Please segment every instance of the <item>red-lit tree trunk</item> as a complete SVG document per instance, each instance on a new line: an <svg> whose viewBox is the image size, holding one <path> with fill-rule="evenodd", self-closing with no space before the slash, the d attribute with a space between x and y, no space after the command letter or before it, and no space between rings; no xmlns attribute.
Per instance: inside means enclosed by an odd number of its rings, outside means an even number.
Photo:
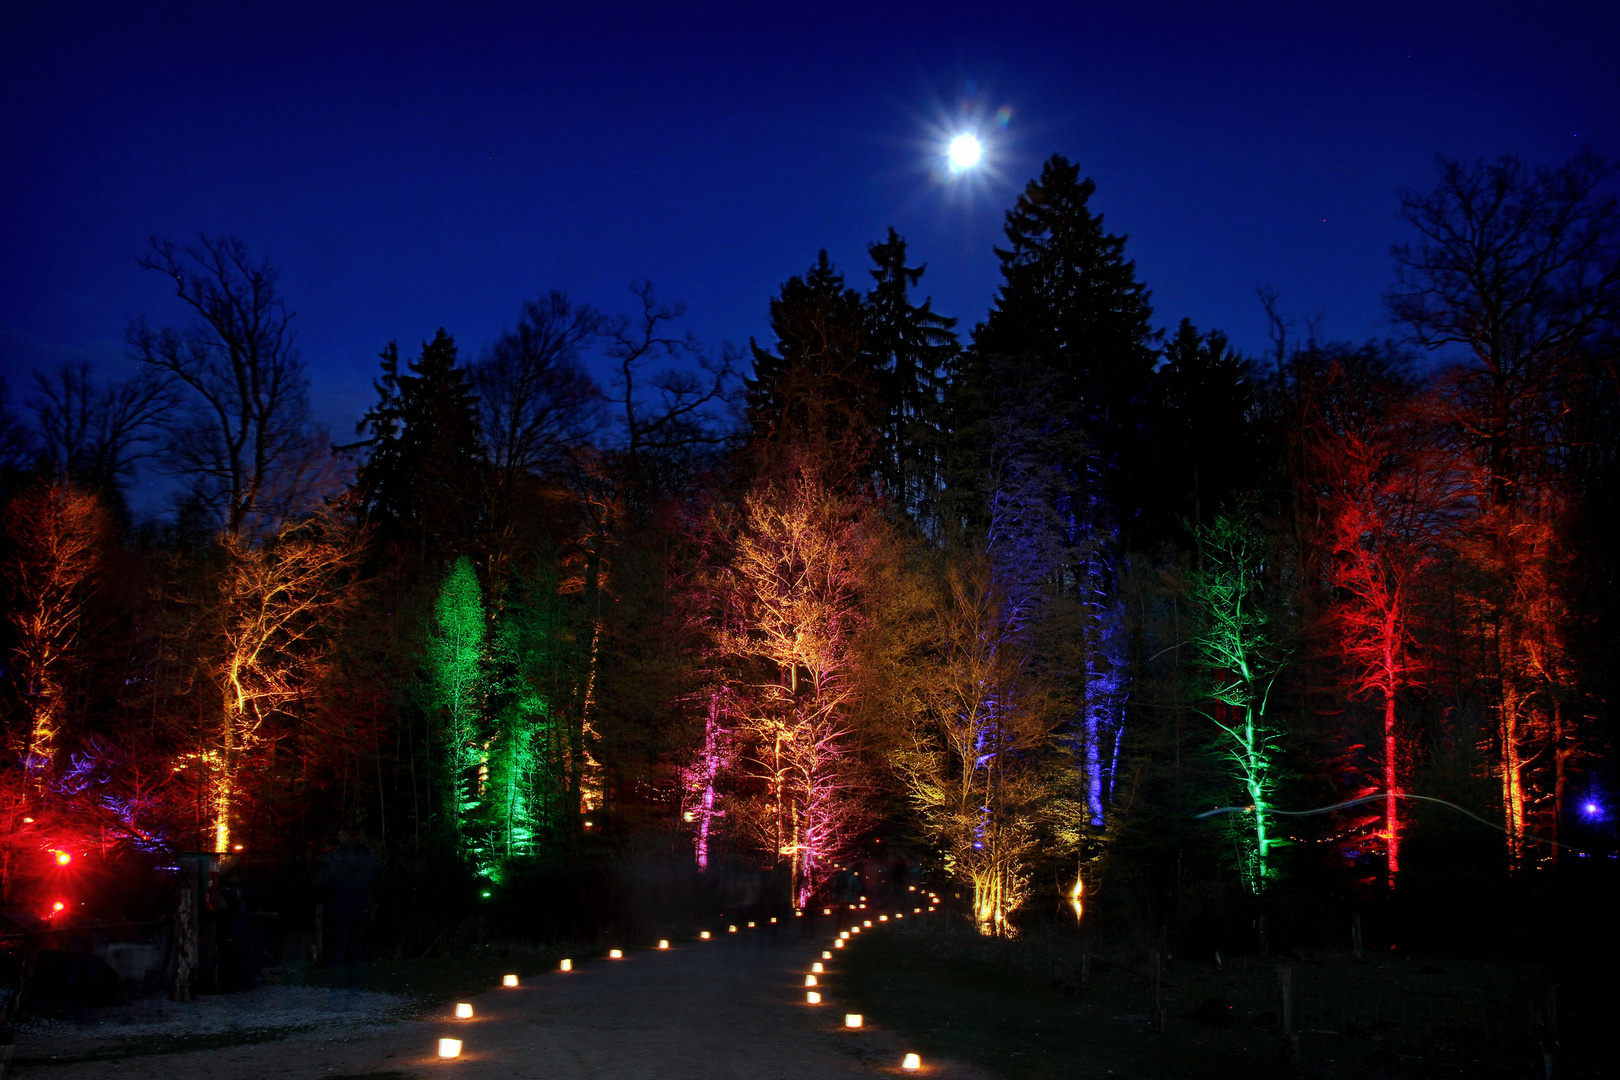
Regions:
<svg viewBox="0 0 1620 1080"><path fill-rule="evenodd" d="M1388 884L1393 887L1398 873L1402 825L1400 807L1407 753L1398 713L1399 696L1411 685L1414 611L1424 575L1434 566L1458 507L1464 477L1442 450L1419 402L1405 399L1397 380L1366 388L1330 395L1336 406L1325 410L1315 433L1313 451L1324 488L1321 504L1326 518L1327 577L1334 599L1329 615L1352 693L1376 700L1381 713L1380 777L1384 793L1382 830ZM1365 375L1336 364L1328 372L1328 383L1357 383Z"/></svg>

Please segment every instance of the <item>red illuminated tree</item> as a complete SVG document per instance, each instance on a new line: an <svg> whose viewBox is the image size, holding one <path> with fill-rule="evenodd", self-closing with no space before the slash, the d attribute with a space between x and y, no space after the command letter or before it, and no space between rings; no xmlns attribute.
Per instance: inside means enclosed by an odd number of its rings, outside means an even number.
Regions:
<svg viewBox="0 0 1620 1080"><path fill-rule="evenodd" d="M1389 885L1398 873L1401 826L1398 797L1404 792L1410 756L1398 717L1398 700L1414 681L1414 628L1424 580L1440 559L1461 505L1465 479L1428 414L1397 379L1384 374L1371 395L1353 390L1323 395L1332 404L1321 418L1311 447L1323 489L1320 505L1325 521L1325 576L1334 596L1328 616L1336 651L1346 664L1351 692L1376 701L1382 716L1381 772L1384 795L1383 832ZM1341 385L1357 381L1342 359L1330 365L1324 382Z"/></svg>

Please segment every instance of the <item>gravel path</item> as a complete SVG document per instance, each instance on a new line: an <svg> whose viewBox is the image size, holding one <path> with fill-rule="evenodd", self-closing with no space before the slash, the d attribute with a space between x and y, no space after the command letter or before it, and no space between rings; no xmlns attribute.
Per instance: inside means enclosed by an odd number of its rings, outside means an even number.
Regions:
<svg viewBox="0 0 1620 1080"><path fill-rule="evenodd" d="M389 1021L387 1002L369 1002L374 1011L315 1031L251 1045L68 1064L34 1064L15 1071L27 1080L75 1080L115 1076L192 1077L219 1080L353 1076L374 1073L466 1080L544 1078L623 1080L840 1080L895 1074L906 1049L899 1037L874 1025L847 1033L838 1001L836 959L821 978L825 1005L805 1005L804 975L820 956L821 944L772 944L763 929L709 941L686 942L666 951L633 952L621 961L594 961L570 973L528 973L519 989L494 989L473 999L475 1019ZM24 1032L17 1057L83 1056L90 1041L82 1035L42 1028ZM929 1062L922 1075L977 1080L985 1075L958 1064ZM433 1055L440 1035L463 1039L463 1055L443 1062ZM128 1027L115 1040L128 1042Z"/></svg>

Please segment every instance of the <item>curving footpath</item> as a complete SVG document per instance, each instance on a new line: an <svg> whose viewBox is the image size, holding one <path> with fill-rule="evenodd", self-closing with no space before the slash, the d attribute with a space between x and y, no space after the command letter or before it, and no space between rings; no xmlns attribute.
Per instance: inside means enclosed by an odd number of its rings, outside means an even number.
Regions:
<svg viewBox="0 0 1620 1080"><path fill-rule="evenodd" d="M804 939L766 927L730 934L720 925L712 940L673 941L671 949L628 952L623 959L577 961L572 972L523 973L518 988L495 988L472 999L474 1018L408 1021L356 1032L309 1034L262 1044L32 1069L20 1075L55 1080L123 1076L205 1076L215 1080L361 1076L372 1073L465 1080L574 1080L835 1080L880 1075L948 1077L969 1080L984 1074L960 1065L927 1061L917 1073L899 1069L907 1046L869 1018L861 1031L846 1031L837 990L838 951L831 951L835 933ZM817 977L824 1004L807 1005L805 977L818 960L826 969ZM461 1056L442 1060L435 1052L441 1036L462 1040Z"/></svg>

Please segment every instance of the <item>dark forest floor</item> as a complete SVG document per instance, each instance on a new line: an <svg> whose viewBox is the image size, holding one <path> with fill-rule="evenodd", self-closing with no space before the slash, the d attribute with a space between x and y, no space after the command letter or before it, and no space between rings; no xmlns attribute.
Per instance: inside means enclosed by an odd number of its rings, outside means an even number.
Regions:
<svg viewBox="0 0 1620 1080"><path fill-rule="evenodd" d="M1067 996L1028 961L1036 950L910 930L864 937L851 944L840 983L851 1008L914 1041L923 1052L970 1062L1007 1080L1123 1080L1182 1077L1210 1080L1291 1076L1404 1080L1434 1077L1527 1078L1541 1075L1528 1040L1528 1012L1511 970L1490 963L1378 958L1355 962L1346 957L1294 957L1292 967L1301 1062L1297 1070L1282 1067L1276 1008L1276 969L1280 962L1250 959L1170 964L1165 979L1181 985L1163 990L1164 1032L1149 1029L1150 993L1144 978L1098 965L1083 995ZM1223 1014L1228 1026L1204 1026L1194 1017Z"/></svg>

